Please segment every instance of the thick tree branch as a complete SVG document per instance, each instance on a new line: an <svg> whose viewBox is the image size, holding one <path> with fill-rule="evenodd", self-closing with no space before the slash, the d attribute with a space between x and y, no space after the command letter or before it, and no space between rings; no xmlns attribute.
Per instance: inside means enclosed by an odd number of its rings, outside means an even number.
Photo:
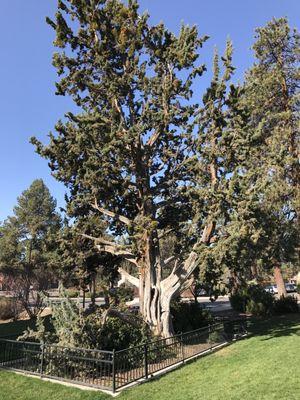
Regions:
<svg viewBox="0 0 300 400"><path fill-rule="evenodd" d="M84 234L80 235L84 237L94 241L95 243L95 247L100 251L119 256L123 258L132 263L138 267L138 264L136 259L134 255L127 249L122 246L117 244L113 242L111 242L103 238L97 238L90 235Z"/></svg>
<svg viewBox="0 0 300 400"><path fill-rule="evenodd" d="M139 288L139 279L133 276L123 269L121 268L119 268L118 271L120 274L122 278L118 281L118 286L119 286L127 281L133 285L134 286L138 288Z"/></svg>
<svg viewBox="0 0 300 400"><path fill-rule="evenodd" d="M127 225L131 225L132 223L132 221L128 218L124 216L118 214L103 208L98 205L96 201L90 206L96 210L105 215L113 218Z"/></svg>

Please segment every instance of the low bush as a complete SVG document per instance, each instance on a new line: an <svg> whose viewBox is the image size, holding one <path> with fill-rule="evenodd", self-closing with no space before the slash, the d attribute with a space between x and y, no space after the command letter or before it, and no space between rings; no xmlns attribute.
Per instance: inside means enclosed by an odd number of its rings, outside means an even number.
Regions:
<svg viewBox="0 0 300 400"><path fill-rule="evenodd" d="M109 317L104 325L102 322L102 310L99 308L94 312L84 319L81 329L82 334L77 346L82 347L93 348L107 350L119 350L138 345L150 339L150 333L140 317L132 316L134 323L130 323L115 317Z"/></svg>
<svg viewBox="0 0 300 400"><path fill-rule="evenodd" d="M300 283L298 284L297 285L297 293L300 294Z"/></svg>
<svg viewBox="0 0 300 400"><path fill-rule="evenodd" d="M69 288L65 290L67 291L66 292L68 296L72 298L80 296L79 295L79 290L75 288Z"/></svg>
<svg viewBox="0 0 300 400"><path fill-rule="evenodd" d="M174 302L171 306L171 312L173 320L173 324L175 333L187 332L193 330L206 326L212 323L213 319L209 311L202 308L196 303L192 303Z"/></svg>
<svg viewBox="0 0 300 400"><path fill-rule="evenodd" d="M0 297L0 319L4 320L13 319L17 319L19 314L21 311L20 306L17 301L16 299L12 298L4 297Z"/></svg>
<svg viewBox="0 0 300 400"><path fill-rule="evenodd" d="M261 286L257 285L248 285L250 286L240 289L237 293L230 295L230 302L233 309L238 312L242 312L249 313L256 316L263 316L271 314L273 310L274 300L274 296L270 293L266 292Z"/></svg>
<svg viewBox="0 0 300 400"><path fill-rule="evenodd" d="M297 298L294 296L286 296L288 297L281 296L280 298L275 300L274 305L274 313L277 314L295 313L299 312L299 306L298 308Z"/></svg>
<svg viewBox="0 0 300 400"><path fill-rule="evenodd" d="M245 291L238 291L240 292L235 293L230 296L230 302L232 309L238 312L246 312L246 307L248 299L248 295L247 297Z"/></svg>
<svg viewBox="0 0 300 400"><path fill-rule="evenodd" d="M221 331L217 330L210 333L209 332L209 336L207 342L213 344L221 343L225 341L225 333Z"/></svg>

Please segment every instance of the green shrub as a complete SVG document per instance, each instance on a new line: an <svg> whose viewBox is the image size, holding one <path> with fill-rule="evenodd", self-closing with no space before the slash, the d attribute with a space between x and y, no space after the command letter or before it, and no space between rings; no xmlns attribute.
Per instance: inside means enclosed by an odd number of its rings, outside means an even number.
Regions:
<svg viewBox="0 0 300 400"><path fill-rule="evenodd" d="M241 291L231 295L229 300L230 300L231 307L236 311L239 312L246 312L246 307L248 299L248 297L244 291Z"/></svg>
<svg viewBox="0 0 300 400"><path fill-rule="evenodd" d="M242 312L251 313L252 315L259 316L268 315L272 313L274 302L274 296L270 293L266 292L261 286L257 285L248 285L250 286L241 289L236 293L230 296L230 302L233 309L238 312Z"/></svg>
<svg viewBox="0 0 300 400"><path fill-rule="evenodd" d="M138 345L142 343L148 338L147 329L144 325L143 321L140 321L140 326L138 327L124 322L117 318L110 318L101 333L102 338L101 343L103 349L111 349L119 350L136 345Z"/></svg>
<svg viewBox="0 0 300 400"><path fill-rule="evenodd" d="M68 296L68 297L72 298L80 296L78 295L80 294L78 289L74 288L67 288L69 289L65 289Z"/></svg>
<svg viewBox="0 0 300 400"><path fill-rule="evenodd" d="M224 332L222 332L218 330L217 330L210 333L209 332L208 343L219 343L224 342L225 338L224 337Z"/></svg>
<svg viewBox="0 0 300 400"><path fill-rule="evenodd" d="M299 312L299 306L298 308L297 298L294 296L286 296L288 297L281 296L279 299L275 300L274 307L274 313L278 314L295 313Z"/></svg>
<svg viewBox="0 0 300 400"><path fill-rule="evenodd" d="M198 306L198 304L192 303L174 302L171 306L171 312L173 319L173 324L175 333L187 332L193 330L206 326L213 322L213 319L210 312Z"/></svg>
<svg viewBox="0 0 300 400"><path fill-rule="evenodd" d="M271 313L271 309L268 308L265 304L261 302L257 302L251 299L247 302L246 307L246 312L247 314L251 314L255 316L263 316Z"/></svg>
<svg viewBox="0 0 300 400"><path fill-rule="evenodd" d="M300 283L298 284L297 285L297 293L300 294Z"/></svg>

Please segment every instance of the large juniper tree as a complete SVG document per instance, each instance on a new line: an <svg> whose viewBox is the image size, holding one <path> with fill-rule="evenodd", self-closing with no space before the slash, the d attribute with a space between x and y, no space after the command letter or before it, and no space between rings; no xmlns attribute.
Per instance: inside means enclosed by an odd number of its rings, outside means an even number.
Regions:
<svg viewBox="0 0 300 400"><path fill-rule="evenodd" d="M230 204L231 212L224 212L235 192L242 157L235 156L245 134L243 129L246 117L239 105L240 89L227 85L232 72L230 43L223 59L225 70L223 78L219 76L219 67L216 57L214 81L204 100L204 110L200 112L198 105L192 102L192 87L194 80L204 72L204 66L199 64L199 50L206 38L199 38L196 28L183 25L177 37L162 24L150 26L147 15L139 15L137 1L129 1L127 6L118 0L58 1L58 9L55 20L47 20L56 32L55 45L61 49L52 59L61 78L57 85L57 94L70 96L81 109L78 114L68 113L65 121L58 121L55 134L50 134L50 142L46 147L33 138L39 153L47 159L55 177L69 187L68 214L75 219L98 212L109 222L109 233L115 235L116 241L83 232L81 233L94 242L99 251L122 257L137 268L138 280L133 275L129 281L138 283L140 296L140 309L144 319L155 333L167 336L173 333L170 315L170 301L189 282L193 271L199 263L205 268L210 264L208 255L211 249L218 258L231 231L222 229L236 218L235 204ZM177 244L172 257L163 260L159 243L169 234L176 235ZM214 280L218 273L209 268ZM235 183L230 185L232 176Z"/></svg>

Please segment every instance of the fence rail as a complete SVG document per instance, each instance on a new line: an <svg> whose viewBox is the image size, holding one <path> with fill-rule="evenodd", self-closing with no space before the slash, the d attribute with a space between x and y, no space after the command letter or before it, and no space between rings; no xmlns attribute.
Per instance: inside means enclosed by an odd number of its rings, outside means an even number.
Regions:
<svg viewBox="0 0 300 400"><path fill-rule="evenodd" d="M114 391L120 388L143 378L147 379L157 372L196 356L204 353L243 335L247 332L246 322L241 320L219 323L203 328L171 337L150 342L118 351L91 350L85 349L64 347L50 344L44 344L4 339L0 339L0 367L25 372L43 377L51 378Z"/></svg>

